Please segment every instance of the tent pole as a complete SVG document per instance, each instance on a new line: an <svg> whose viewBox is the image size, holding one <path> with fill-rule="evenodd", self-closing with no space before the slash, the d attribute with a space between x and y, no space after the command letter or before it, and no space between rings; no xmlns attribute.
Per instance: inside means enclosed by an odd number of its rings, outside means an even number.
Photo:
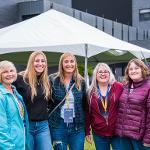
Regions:
<svg viewBox="0 0 150 150"><path fill-rule="evenodd" d="M141 53L143 57L145 63L150 70L150 65L149 64L142 51L141 52Z"/></svg>
<svg viewBox="0 0 150 150"><path fill-rule="evenodd" d="M87 87L89 86L88 75L88 65L87 67L88 59L87 55L88 53L88 46L89 45L85 44L85 62L84 75L85 80Z"/></svg>

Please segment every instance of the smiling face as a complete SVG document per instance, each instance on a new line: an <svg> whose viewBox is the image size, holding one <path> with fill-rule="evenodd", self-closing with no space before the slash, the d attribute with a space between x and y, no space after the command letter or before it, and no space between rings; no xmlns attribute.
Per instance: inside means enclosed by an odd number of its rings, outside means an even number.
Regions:
<svg viewBox="0 0 150 150"><path fill-rule="evenodd" d="M101 84L107 84L108 83L110 78L110 74L106 67L102 66L100 66L97 72L96 77L97 82Z"/></svg>
<svg viewBox="0 0 150 150"><path fill-rule="evenodd" d="M10 66L8 66L6 70L5 68L1 75L1 81L4 86L7 85L11 85L16 79L16 70Z"/></svg>
<svg viewBox="0 0 150 150"><path fill-rule="evenodd" d="M143 80L142 73L142 69L133 62L132 62L129 67L128 72L129 77L135 82L137 82Z"/></svg>
<svg viewBox="0 0 150 150"><path fill-rule="evenodd" d="M72 74L73 74L75 70L75 61L74 57L70 56L68 56L64 58L62 64L63 69L65 74L69 74L67 73Z"/></svg>
<svg viewBox="0 0 150 150"><path fill-rule="evenodd" d="M41 72L42 74L46 66L46 61L43 55L41 54L39 54L35 57L34 62L34 68L38 76L39 74L40 76Z"/></svg>

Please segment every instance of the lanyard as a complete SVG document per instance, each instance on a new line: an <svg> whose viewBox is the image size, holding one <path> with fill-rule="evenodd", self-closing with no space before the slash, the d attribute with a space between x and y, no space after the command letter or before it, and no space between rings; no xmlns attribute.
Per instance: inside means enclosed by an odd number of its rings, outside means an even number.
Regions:
<svg viewBox="0 0 150 150"><path fill-rule="evenodd" d="M71 89L72 86L71 85L72 81L71 80L68 87L66 87L67 94L66 99L67 108L69 109L69 101Z"/></svg>
<svg viewBox="0 0 150 150"><path fill-rule="evenodd" d="M19 113L22 119L23 121L24 119L24 109L22 103L18 100L17 96L14 96L14 97L19 109Z"/></svg>
<svg viewBox="0 0 150 150"><path fill-rule="evenodd" d="M110 92L111 87L112 86L108 85L105 98L104 99L101 93L101 91L98 85L97 84L97 89L100 100L104 109L105 113L107 112L108 102L109 90Z"/></svg>

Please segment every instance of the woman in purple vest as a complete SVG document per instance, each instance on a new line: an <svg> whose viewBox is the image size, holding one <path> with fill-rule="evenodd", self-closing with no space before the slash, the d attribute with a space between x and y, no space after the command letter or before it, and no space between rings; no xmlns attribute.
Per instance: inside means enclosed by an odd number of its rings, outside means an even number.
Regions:
<svg viewBox="0 0 150 150"><path fill-rule="evenodd" d="M150 79L149 81L150 72L148 68L141 60L137 59L132 59L128 64L126 69L125 72L125 84L124 89L121 96L120 95L119 107L118 116L116 126L116 134L120 136L121 138L121 150L149 150L150 148Z"/></svg>

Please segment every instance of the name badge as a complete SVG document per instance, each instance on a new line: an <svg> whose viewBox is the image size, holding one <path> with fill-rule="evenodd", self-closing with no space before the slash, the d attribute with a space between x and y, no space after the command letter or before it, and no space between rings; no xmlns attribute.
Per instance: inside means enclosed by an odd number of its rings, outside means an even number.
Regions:
<svg viewBox="0 0 150 150"><path fill-rule="evenodd" d="M64 122L67 123L72 123L73 121L73 109L71 108L65 108L64 111Z"/></svg>

